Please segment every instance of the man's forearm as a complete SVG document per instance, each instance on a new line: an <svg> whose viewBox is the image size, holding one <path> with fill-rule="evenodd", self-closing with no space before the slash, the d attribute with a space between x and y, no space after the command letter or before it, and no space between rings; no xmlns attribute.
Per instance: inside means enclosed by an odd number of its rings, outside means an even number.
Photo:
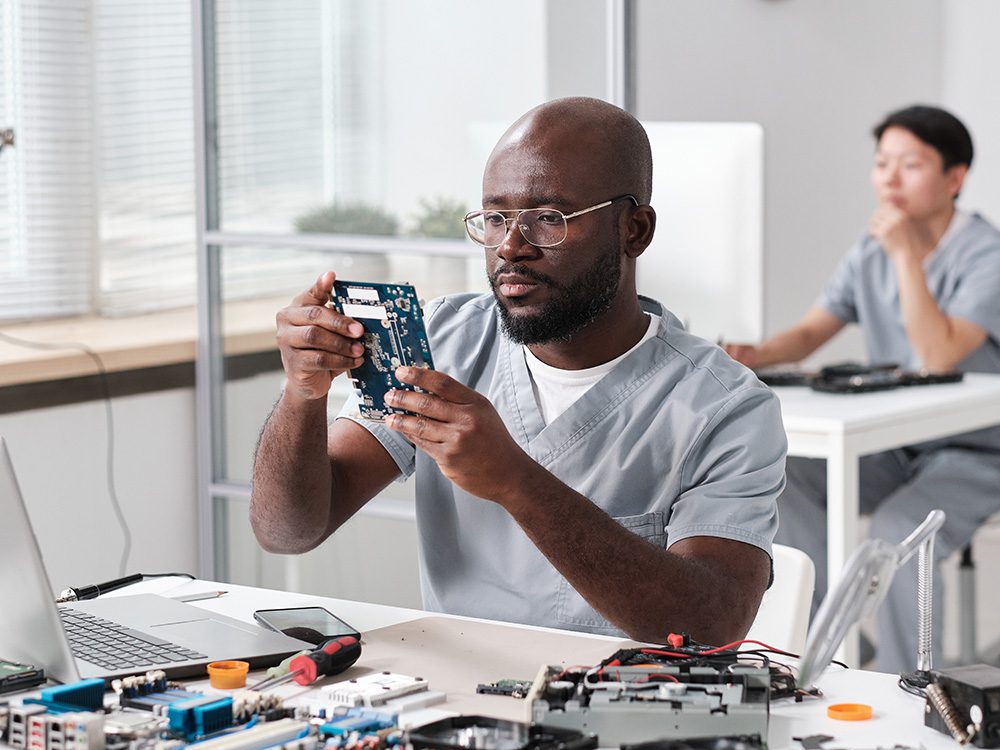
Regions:
<svg viewBox="0 0 1000 750"><path fill-rule="evenodd" d="M795 327L774 336L761 344L758 348L758 366L762 367L779 364L797 362L811 354L819 345L813 338L808 330L799 327Z"/></svg>
<svg viewBox="0 0 1000 750"><path fill-rule="evenodd" d="M961 357L956 353L949 319L943 312L928 288L921 261L904 259L897 263L897 275L899 284L901 310L908 339L924 367L933 370L951 370Z"/></svg>
<svg viewBox="0 0 1000 750"><path fill-rule="evenodd" d="M509 500L504 504L535 545L585 599L615 625L637 640L663 642L669 632L686 632L702 642L721 644L743 636L755 616L760 592L747 591L727 575L702 562L688 559L650 544L620 525L594 504L540 467L537 474L522 484L531 487L531 496Z"/></svg>
<svg viewBox="0 0 1000 750"><path fill-rule="evenodd" d="M327 449L327 428L326 399L306 400L298 398L286 392L275 406L263 429L255 456L250 513L251 524L258 542L268 552L297 553L311 550L327 536L332 477Z"/></svg>

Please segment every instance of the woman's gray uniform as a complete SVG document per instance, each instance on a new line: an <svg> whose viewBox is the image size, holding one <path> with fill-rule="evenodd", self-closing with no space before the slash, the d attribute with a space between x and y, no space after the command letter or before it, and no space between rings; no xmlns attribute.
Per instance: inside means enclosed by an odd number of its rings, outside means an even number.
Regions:
<svg viewBox="0 0 1000 750"><path fill-rule="evenodd" d="M862 513L872 514L871 537L899 542L934 509L942 508L948 517L935 542L935 556L937 563L968 544L977 528L1000 507L1000 428L991 428L865 457L860 462L860 505ZM945 315L972 322L988 331L987 340L956 367L963 372L1000 373L1000 232L980 216L956 213L951 226L924 265L928 286ZM866 236L844 257L817 303L844 322L858 322L862 329L871 363L894 363L916 371L923 367L908 339L903 323L894 264L874 238ZM789 457L787 471L788 484L779 501L783 520L776 541L805 549L812 557L817 568L816 606L826 589L825 460ZM915 559L895 577L887 599L878 611L877 669L892 673L911 671L917 666L917 575ZM940 664L943 611L940 567L935 566L934 659Z"/></svg>

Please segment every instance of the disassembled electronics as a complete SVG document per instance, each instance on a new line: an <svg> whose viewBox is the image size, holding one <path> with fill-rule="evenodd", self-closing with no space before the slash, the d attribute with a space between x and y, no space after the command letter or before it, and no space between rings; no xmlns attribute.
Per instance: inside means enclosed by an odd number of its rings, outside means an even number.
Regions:
<svg viewBox="0 0 1000 750"><path fill-rule="evenodd" d="M752 651L737 651L740 642L713 649L677 636L676 645L622 649L592 668L580 667L542 666L527 696L527 718L532 723L576 729L598 735L603 747L661 739L767 735L772 683L781 686L784 680L774 678L781 670L771 664L765 653L775 651L769 647Z"/></svg>
<svg viewBox="0 0 1000 750"><path fill-rule="evenodd" d="M533 724L526 724L488 717L471 715L447 718L427 724L404 733L404 740L414 750L451 750L465 748L472 750L589 750L598 746L597 737L574 730Z"/></svg>
<svg viewBox="0 0 1000 750"><path fill-rule="evenodd" d="M932 373L924 370L916 371L904 370L896 364L867 365L853 362L845 362L824 367L817 372L785 367L757 369L755 373L762 383L772 386L808 386L817 391L833 393L854 393L892 389L897 387L939 384L961 382L964 377L963 373L955 371Z"/></svg>
<svg viewBox="0 0 1000 750"><path fill-rule="evenodd" d="M522 680L507 679L491 683L478 685L476 690L477 694L489 694L509 696L515 698L522 698L526 697L532 685L532 681Z"/></svg>
<svg viewBox="0 0 1000 750"><path fill-rule="evenodd" d="M363 364L349 372L359 401L361 415L368 420L383 421L388 414L406 412L385 405L385 394L392 389L415 390L412 386L401 383L396 377L395 370L402 365L433 369L430 347L424 327L420 305L413 286L405 284L384 284L361 282L335 281L331 303L337 311L361 323L365 330L362 339L365 349Z"/></svg>
<svg viewBox="0 0 1000 750"><path fill-rule="evenodd" d="M1000 668L985 663L932 671L932 683L926 687L925 725L952 736L963 745L969 742L980 748L1000 748Z"/></svg>
<svg viewBox="0 0 1000 750"><path fill-rule="evenodd" d="M766 750L766 745L759 735L750 736L716 737L659 740L648 742L622 745L620 750Z"/></svg>
<svg viewBox="0 0 1000 750"><path fill-rule="evenodd" d="M388 701L407 695L427 691L428 683L420 677L414 677L388 672L382 672L336 683L322 689L322 699L331 705L352 707L357 706L371 707L385 705Z"/></svg>
<svg viewBox="0 0 1000 750"><path fill-rule="evenodd" d="M418 713L404 714L444 700L444 693L430 693L424 680L386 672L330 686L327 691L349 705L329 705L329 695L321 701L305 699L292 709L277 695L248 690L198 692L166 680L163 670L113 681L117 702L105 704L103 680L86 680L45 689L38 698L22 698L19 706L0 703L0 741L25 750L172 750L196 743L200 749L219 750L319 750L326 747L341 750L388 750L400 745L404 718L412 724Z"/></svg>

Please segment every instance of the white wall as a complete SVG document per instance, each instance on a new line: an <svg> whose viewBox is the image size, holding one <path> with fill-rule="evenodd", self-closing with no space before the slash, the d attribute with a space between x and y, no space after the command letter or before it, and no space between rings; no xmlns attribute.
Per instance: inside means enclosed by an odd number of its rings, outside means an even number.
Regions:
<svg viewBox="0 0 1000 750"><path fill-rule="evenodd" d="M941 3L936 0L843 0L835 3L807 0L793 2L754 0L736 3L728 1L640 0L638 7L638 59L637 114L643 120L719 121L756 121L765 128L764 328L768 335L795 321L812 302L840 256L860 234L874 205L867 181L873 147L869 129L888 110L916 101L940 101L942 70Z"/></svg>
<svg viewBox="0 0 1000 750"><path fill-rule="evenodd" d="M106 481L106 452L105 403L88 402L0 415L0 434L5 438L54 590L118 578L124 537L112 511ZM134 541L126 572L197 572L197 546L195 496L194 398L192 389L176 389L157 393L113 399L117 493Z"/></svg>
<svg viewBox="0 0 1000 750"><path fill-rule="evenodd" d="M975 148L974 165L963 192L963 204L976 209L995 222L1000 221L1000 91L995 82L996 72L1000 70L1000 46L996 42L997 32L1000 28L1000 4L992 0L945 0L943 23L942 99L944 104L964 120L972 132Z"/></svg>

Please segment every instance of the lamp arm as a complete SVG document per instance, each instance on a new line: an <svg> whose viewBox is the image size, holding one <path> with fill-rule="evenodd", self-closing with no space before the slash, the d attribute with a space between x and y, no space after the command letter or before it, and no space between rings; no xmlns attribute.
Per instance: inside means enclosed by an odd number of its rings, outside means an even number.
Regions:
<svg viewBox="0 0 1000 750"><path fill-rule="evenodd" d="M900 567L908 561L912 555L920 549L922 543L929 538L932 545L934 536L944 523L946 516L942 510L936 509L931 511L919 526L897 546Z"/></svg>
<svg viewBox="0 0 1000 750"><path fill-rule="evenodd" d="M914 553L918 551L918 587L917 592L918 632L917 672L901 675L902 679L912 686L924 687L928 684L932 667L933 619L933 583L934 543L936 534L945 521L945 513L938 508L930 512L924 521L903 541L896 547L899 558L897 569L905 564Z"/></svg>

